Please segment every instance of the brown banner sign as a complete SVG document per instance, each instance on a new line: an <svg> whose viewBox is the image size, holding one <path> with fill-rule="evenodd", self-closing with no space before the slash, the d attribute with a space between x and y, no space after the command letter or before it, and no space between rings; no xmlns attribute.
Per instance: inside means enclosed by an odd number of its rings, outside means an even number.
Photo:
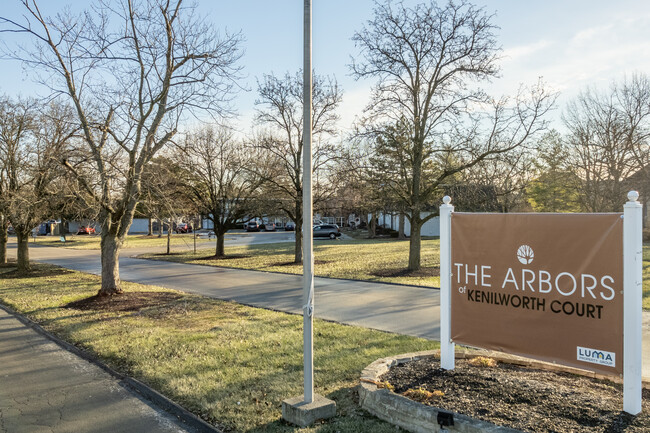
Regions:
<svg viewBox="0 0 650 433"><path fill-rule="evenodd" d="M451 225L452 276L451 281L451 337L457 343L516 354L591 370L606 374L621 374L623 369L623 220L621 214L476 214L452 213Z"/></svg>

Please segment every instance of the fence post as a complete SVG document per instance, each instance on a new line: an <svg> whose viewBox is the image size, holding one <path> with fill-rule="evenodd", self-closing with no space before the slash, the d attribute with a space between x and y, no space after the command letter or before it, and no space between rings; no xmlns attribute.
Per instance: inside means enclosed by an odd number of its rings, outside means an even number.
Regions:
<svg viewBox="0 0 650 433"><path fill-rule="evenodd" d="M448 195L443 198L443 203L440 207L440 336L441 358L441 367L447 370L451 370L455 368L455 346L451 339L451 215L455 207L450 204L451 199Z"/></svg>
<svg viewBox="0 0 650 433"><path fill-rule="evenodd" d="M624 281L623 293L624 299L624 348L623 353L624 395L623 410L632 415L636 415L642 411L642 262L643 258L642 243L642 218L643 212L642 205L637 201L639 194L635 191L629 191L628 196L629 201L624 205L623 249Z"/></svg>

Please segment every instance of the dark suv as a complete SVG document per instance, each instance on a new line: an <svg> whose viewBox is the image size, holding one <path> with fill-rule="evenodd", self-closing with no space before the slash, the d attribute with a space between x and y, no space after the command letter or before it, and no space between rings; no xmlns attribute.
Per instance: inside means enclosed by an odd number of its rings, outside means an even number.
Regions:
<svg viewBox="0 0 650 433"><path fill-rule="evenodd" d="M328 237L331 239L335 239L341 236L341 234L338 226L334 224L321 224L313 227L313 237Z"/></svg>
<svg viewBox="0 0 650 433"><path fill-rule="evenodd" d="M258 232L260 231L260 227L257 221L249 221L245 226L247 232Z"/></svg>

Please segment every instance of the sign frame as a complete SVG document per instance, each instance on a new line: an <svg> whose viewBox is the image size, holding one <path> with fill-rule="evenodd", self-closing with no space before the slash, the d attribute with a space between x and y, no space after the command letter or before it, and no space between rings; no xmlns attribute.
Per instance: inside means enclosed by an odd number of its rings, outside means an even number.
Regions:
<svg viewBox="0 0 650 433"><path fill-rule="evenodd" d="M624 411L633 415L641 413L642 397L642 247L642 206L638 201L639 193L632 190L628 195L628 201L624 206L623 225L623 349ZM441 367L447 370L455 369L455 344L451 337L451 321L452 243L452 215L454 207L449 196L445 196L440 207L440 321Z"/></svg>

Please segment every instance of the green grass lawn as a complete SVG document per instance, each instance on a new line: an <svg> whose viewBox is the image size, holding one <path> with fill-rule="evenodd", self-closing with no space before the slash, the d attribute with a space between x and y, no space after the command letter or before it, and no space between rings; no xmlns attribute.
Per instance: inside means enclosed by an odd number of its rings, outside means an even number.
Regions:
<svg viewBox="0 0 650 433"><path fill-rule="evenodd" d="M133 312L84 311L61 307L67 303L96 294L100 281L98 277L38 263L30 276L22 276L8 271L0 275L0 301L25 314L51 332L96 355L113 368L145 382L202 418L226 429L245 432L290 432L299 430L281 421L281 400L302 394L302 317L225 302L151 286L123 283L126 291L167 292L176 293L179 298ZM337 402L337 418L300 431L311 432L395 432L395 427L370 416L358 407L356 389L360 372L367 365L379 358L401 353L438 348L436 342L317 320L314 327L315 378L316 392Z"/></svg>
<svg viewBox="0 0 650 433"><path fill-rule="evenodd" d="M37 237L34 243L37 245L61 247L76 249L100 249L100 235L66 235L66 243L61 242L58 236ZM128 235L125 241L123 248L133 248L164 247L168 244L166 235L159 237L156 235L152 236L142 235ZM182 235L174 234L171 238L171 245L185 249L193 249L193 234ZM206 238L202 237L196 239L197 245L205 244L209 242L215 243L214 239L210 240Z"/></svg>
<svg viewBox="0 0 650 433"><path fill-rule="evenodd" d="M318 240L314 242L315 275L325 277L350 279L439 287L439 239L422 240L422 270L414 273L404 273L408 263L408 241L401 241L384 239L363 240ZM302 265L293 264L294 243L276 243L244 246L226 246L226 259L215 260L207 258L214 255L213 251L203 250L195 253L188 251L172 255L147 254L140 257L196 264L297 274L302 274Z"/></svg>

